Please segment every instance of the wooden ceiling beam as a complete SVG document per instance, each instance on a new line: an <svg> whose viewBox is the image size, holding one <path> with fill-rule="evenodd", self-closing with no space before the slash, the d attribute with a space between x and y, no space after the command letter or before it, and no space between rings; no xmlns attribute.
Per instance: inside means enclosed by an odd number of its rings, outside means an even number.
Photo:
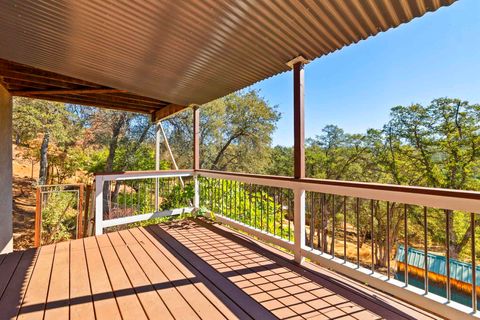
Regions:
<svg viewBox="0 0 480 320"><path fill-rule="evenodd" d="M124 93L128 91L108 88L103 88L101 89L76 89L54 90L31 90L11 91L10 94L14 96L19 95L19 96L42 95L55 95L59 94L63 95L68 94L66 95L73 94L95 94L118 93Z"/></svg>
<svg viewBox="0 0 480 320"><path fill-rule="evenodd" d="M171 116L188 108L188 106L185 106L173 104L170 104L152 113L152 120L153 122L157 122Z"/></svg>
<svg viewBox="0 0 480 320"><path fill-rule="evenodd" d="M134 112L148 114L150 114L156 110L154 110L140 106L132 107L134 106L126 106L122 104L102 101L96 101L88 99L81 99L67 95L68 96L60 96L42 96L41 99L47 100L67 103L80 105L112 109L114 110Z"/></svg>

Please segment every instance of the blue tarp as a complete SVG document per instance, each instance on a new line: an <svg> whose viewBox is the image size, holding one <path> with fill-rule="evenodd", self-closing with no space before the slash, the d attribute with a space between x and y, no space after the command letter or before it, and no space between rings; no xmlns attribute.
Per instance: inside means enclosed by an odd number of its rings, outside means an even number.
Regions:
<svg viewBox="0 0 480 320"><path fill-rule="evenodd" d="M472 283L472 264L463 262L454 259L450 259L450 278L467 283ZM446 276L446 257L428 253L428 271L431 272ZM423 269L424 269L424 251L408 247L408 265ZM400 262L405 262L404 257L405 251L403 245L399 245L396 254L396 260ZM480 287L480 266L476 266L476 285Z"/></svg>

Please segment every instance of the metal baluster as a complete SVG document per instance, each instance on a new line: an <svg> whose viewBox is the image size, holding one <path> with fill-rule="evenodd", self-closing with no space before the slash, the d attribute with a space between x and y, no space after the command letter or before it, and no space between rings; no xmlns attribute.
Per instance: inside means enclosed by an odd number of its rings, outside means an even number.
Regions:
<svg viewBox="0 0 480 320"><path fill-rule="evenodd" d="M359 217L360 203L360 199L358 198L356 198L356 225L357 243L357 265L357 269L360 265L360 258L359 260L360 252L360 243L359 224Z"/></svg>
<svg viewBox="0 0 480 320"><path fill-rule="evenodd" d="M343 227L344 235L343 239L344 251L344 262L346 262L347 261L346 246L347 233L346 224L347 218L346 220L346 215L347 209L346 211L347 205L347 198L348 197L344 196L343 209Z"/></svg>
<svg viewBox="0 0 480 320"><path fill-rule="evenodd" d="M326 198L326 194L322 194L321 199L321 228L320 226L321 234L321 253L323 254L325 251L325 234L324 230L325 214Z"/></svg>
<svg viewBox="0 0 480 320"><path fill-rule="evenodd" d="M390 204L391 203L387 202L387 225L386 236L387 248L386 252L387 258L387 279L390 279Z"/></svg>
<svg viewBox="0 0 480 320"><path fill-rule="evenodd" d="M263 230L263 213L264 207L263 194L263 190L260 190L260 229ZM262 189L261 187L260 189Z"/></svg>
<svg viewBox="0 0 480 320"><path fill-rule="evenodd" d="M475 217L475 213L471 212L471 249L472 271L472 307L473 313L477 313L477 303L476 282L476 256L475 239L476 241L475 232L475 225L476 221Z"/></svg>
<svg viewBox="0 0 480 320"><path fill-rule="evenodd" d="M280 209L280 237L283 238L283 217L284 219L283 212L283 189L279 189L280 193L279 195Z"/></svg>
<svg viewBox="0 0 480 320"><path fill-rule="evenodd" d="M404 272L405 283L407 287L408 285L408 206L406 203L404 206L404 238L405 236L404 243L404 265L405 263Z"/></svg>
<svg viewBox="0 0 480 320"><path fill-rule="evenodd" d="M269 201L269 197L268 190L269 192L269 187L265 187L266 190L265 193L266 213L266 232L269 233L269 227L270 215L269 208L270 210Z"/></svg>
<svg viewBox="0 0 480 320"><path fill-rule="evenodd" d="M374 227L374 201L372 198L371 203L371 269L372 273L374 273L375 267L375 246Z"/></svg>
<svg viewBox="0 0 480 320"><path fill-rule="evenodd" d="M313 248L313 244L314 232L315 229L314 224L314 194L313 192L309 192L310 196L310 247Z"/></svg>
<svg viewBox="0 0 480 320"><path fill-rule="evenodd" d="M321 242L321 220L320 222L321 216L321 212L323 209L322 201L323 197L322 193L321 195L320 193L318 199L319 211L317 217L318 222L317 231L317 240L318 244L317 246L318 250L320 250Z"/></svg>
<svg viewBox="0 0 480 320"><path fill-rule="evenodd" d="M288 217L289 215L288 223L288 240L291 241L291 226L292 208L292 192L289 188L288 193Z"/></svg>
<svg viewBox="0 0 480 320"><path fill-rule="evenodd" d="M428 244L427 223L427 208L425 205L424 210L424 274L425 277L424 282L424 286L425 294L428 294L428 285L429 281L428 280Z"/></svg>
<svg viewBox="0 0 480 320"><path fill-rule="evenodd" d="M257 228L257 185L254 185L253 188L253 197L254 215L254 220L253 222L254 228Z"/></svg>
<svg viewBox="0 0 480 320"><path fill-rule="evenodd" d="M333 259L335 256L335 224L336 220L335 213L335 195L332 194L332 245L331 252Z"/></svg>
<svg viewBox="0 0 480 320"><path fill-rule="evenodd" d="M273 223L274 233L272 233L276 236L277 235L276 222L276 213L277 209L276 204L276 188L273 188Z"/></svg>
<svg viewBox="0 0 480 320"><path fill-rule="evenodd" d="M450 210L446 210L446 247L447 245L446 252L446 271L447 275L446 288L446 297L448 302L450 302L451 298L450 276L450 227L451 229L450 222Z"/></svg>

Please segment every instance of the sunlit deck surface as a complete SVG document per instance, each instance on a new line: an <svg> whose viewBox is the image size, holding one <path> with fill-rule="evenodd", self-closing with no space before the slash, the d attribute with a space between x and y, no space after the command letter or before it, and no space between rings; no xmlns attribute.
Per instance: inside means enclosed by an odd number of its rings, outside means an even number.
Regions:
<svg viewBox="0 0 480 320"><path fill-rule="evenodd" d="M36 250L29 250L0 256L0 319L7 319L160 319L308 319L431 319L435 317L384 294L317 266L300 267L291 262L291 256L206 220L181 220L180 221L109 233L105 235L44 246Z"/></svg>

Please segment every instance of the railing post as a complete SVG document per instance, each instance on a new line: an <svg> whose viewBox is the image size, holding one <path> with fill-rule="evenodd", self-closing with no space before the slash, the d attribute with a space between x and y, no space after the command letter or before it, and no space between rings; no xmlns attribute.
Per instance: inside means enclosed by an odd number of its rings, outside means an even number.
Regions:
<svg viewBox="0 0 480 320"><path fill-rule="evenodd" d="M195 206L193 207L198 209L200 206L200 186L198 176L197 174L194 174L194 202L193 205Z"/></svg>
<svg viewBox="0 0 480 320"><path fill-rule="evenodd" d="M302 249L305 245L305 190L296 188L294 191L294 261L300 264L304 262L304 258L302 255Z"/></svg>
<svg viewBox="0 0 480 320"><path fill-rule="evenodd" d="M103 219L103 187L104 181L102 177L98 176L95 179L95 235L101 235L103 232L103 225L102 227Z"/></svg>

